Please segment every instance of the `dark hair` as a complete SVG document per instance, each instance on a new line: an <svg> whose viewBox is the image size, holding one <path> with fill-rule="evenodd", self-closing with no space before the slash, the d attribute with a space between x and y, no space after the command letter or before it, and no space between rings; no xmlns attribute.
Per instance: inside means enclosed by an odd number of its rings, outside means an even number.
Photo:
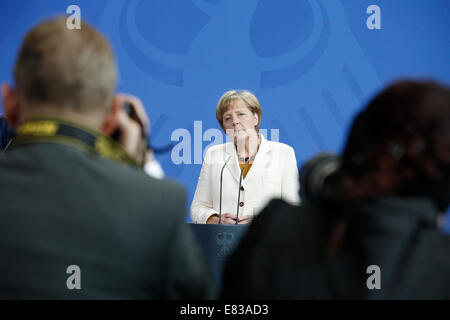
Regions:
<svg viewBox="0 0 450 320"><path fill-rule="evenodd" d="M36 107L40 105L49 105L56 106L59 110L68 109L79 112L105 112L111 105L116 84L117 71L112 50L105 37L86 23L81 22L81 29L69 30L66 24L66 17L62 16L43 21L28 32L21 46L15 66L14 74L19 97L23 101Z"/></svg>
<svg viewBox="0 0 450 320"><path fill-rule="evenodd" d="M341 184L345 202L353 204L384 195L417 196L432 196L448 204L448 186L450 178L450 88L432 81L415 81L405 80L393 83L374 98L364 110L358 114L354 121L341 159L342 165L333 178ZM438 196L436 192L444 193Z"/></svg>

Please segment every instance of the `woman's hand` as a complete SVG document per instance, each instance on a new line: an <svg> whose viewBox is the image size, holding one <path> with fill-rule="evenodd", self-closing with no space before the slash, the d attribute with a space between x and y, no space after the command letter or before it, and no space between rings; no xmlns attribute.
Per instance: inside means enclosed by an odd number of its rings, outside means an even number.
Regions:
<svg viewBox="0 0 450 320"><path fill-rule="evenodd" d="M221 219L221 223L224 224L236 224L236 216L235 214L223 213ZM206 223L209 224L218 224L219 222L219 214L214 214L207 219Z"/></svg>
<svg viewBox="0 0 450 320"><path fill-rule="evenodd" d="M246 217L239 218L239 220L238 224L251 224L252 220L253 220L253 216L244 216Z"/></svg>

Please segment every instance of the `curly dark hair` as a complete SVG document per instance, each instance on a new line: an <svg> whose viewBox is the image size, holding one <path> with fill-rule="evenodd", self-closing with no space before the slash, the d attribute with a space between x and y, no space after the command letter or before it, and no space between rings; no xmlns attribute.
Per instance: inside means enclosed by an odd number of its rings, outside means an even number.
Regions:
<svg viewBox="0 0 450 320"><path fill-rule="evenodd" d="M372 199L384 195L415 196L429 196L437 200L441 206L447 206L449 202L450 164L450 87L431 81L418 81L404 80L393 83L374 98L363 111L358 114L354 121L342 155L341 169L336 173L346 202L353 204Z"/></svg>

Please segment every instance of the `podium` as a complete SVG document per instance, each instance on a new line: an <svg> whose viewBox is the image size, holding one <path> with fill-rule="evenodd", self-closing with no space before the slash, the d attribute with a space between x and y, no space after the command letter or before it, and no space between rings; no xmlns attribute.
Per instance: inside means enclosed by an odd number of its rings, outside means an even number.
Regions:
<svg viewBox="0 0 450 320"><path fill-rule="evenodd" d="M247 231L249 226L245 225L207 224L199 224L189 223L190 226L197 240L203 251L208 264L217 287L220 291L222 284L222 279L225 260L236 247Z"/></svg>

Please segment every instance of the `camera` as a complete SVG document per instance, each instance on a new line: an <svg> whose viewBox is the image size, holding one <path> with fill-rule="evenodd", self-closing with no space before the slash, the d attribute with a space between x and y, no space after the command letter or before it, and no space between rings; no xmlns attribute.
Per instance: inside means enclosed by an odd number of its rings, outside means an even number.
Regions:
<svg viewBox="0 0 450 320"><path fill-rule="evenodd" d="M123 111L127 114L128 117L136 121L139 125L141 129L141 136L147 141L147 137L145 129L143 125L139 119L135 110L135 108L133 104L127 101L125 101L122 106ZM115 139L113 140L119 141L120 135L120 129L116 129L111 135L111 138Z"/></svg>

